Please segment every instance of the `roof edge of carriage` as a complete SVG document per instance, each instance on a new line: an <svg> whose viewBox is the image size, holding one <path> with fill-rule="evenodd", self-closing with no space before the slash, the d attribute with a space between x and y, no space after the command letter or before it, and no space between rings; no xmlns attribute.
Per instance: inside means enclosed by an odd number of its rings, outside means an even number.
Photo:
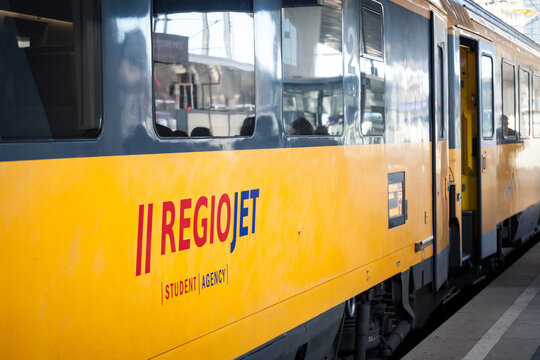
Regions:
<svg viewBox="0 0 540 360"><path fill-rule="evenodd" d="M493 14L471 0L441 0L445 9L447 10L449 17L454 18L455 23L469 29L474 30L474 26L471 26L471 22L476 23L505 38L510 41L530 50L538 56L540 53L540 45L533 40L517 30Z"/></svg>

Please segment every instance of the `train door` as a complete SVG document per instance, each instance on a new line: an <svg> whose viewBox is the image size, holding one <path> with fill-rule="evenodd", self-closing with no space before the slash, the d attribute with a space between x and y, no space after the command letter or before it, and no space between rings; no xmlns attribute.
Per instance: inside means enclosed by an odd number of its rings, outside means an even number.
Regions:
<svg viewBox="0 0 540 360"><path fill-rule="evenodd" d="M474 248L474 240L477 236L479 214L478 209L478 143L477 100L478 96L477 87L477 42L463 37L460 40L461 109L461 148L462 166L461 170L462 184L462 262L469 260L473 256Z"/></svg>
<svg viewBox="0 0 540 360"><path fill-rule="evenodd" d="M492 224L496 206L494 197L488 195L494 193L496 176L493 153L489 150L495 146L496 138L494 128L494 63L493 59L494 49L493 45L483 41L478 42L467 38L461 38L460 45L461 81L461 112L462 182L462 245L463 262L474 256L481 259L497 252L496 224Z"/></svg>
<svg viewBox="0 0 540 360"><path fill-rule="evenodd" d="M478 54L477 63L478 71L477 75L478 93L478 129L480 129L478 136L478 163L477 167L478 171L478 202L480 205L478 209L479 238L478 245L478 254L482 259L497 252L497 242L495 213L496 205L494 193L495 193L496 169L493 157L495 153L489 150L494 148L496 144L496 138L494 128L494 45L483 41L478 41Z"/></svg>
<svg viewBox="0 0 540 360"><path fill-rule="evenodd" d="M447 71L447 50L446 21L432 11L431 16L432 50L432 110L433 118L431 130L432 146L432 167L434 231L434 262L435 291L439 289L448 277L449 255L449 207L448 174L449 170L448 151L448 130Z"/></svg>

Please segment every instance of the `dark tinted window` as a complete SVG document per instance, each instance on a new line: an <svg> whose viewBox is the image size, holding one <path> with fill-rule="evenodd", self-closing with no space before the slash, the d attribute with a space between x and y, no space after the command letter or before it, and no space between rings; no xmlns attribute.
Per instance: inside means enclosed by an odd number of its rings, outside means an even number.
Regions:
<svg viewBox="0 0 540 360"><path fill-rule="evenodd" d="M155 123L157 132L160 136L169 137L249 136L253 134L255 123L254 41L253 28L253 14L251 2L237 2L229 4L222 1L181 1L155 0L154 5L153 24L153 55L154 79Z"/></svg>
<svg viewBox="0 0 540 360"><path fill-rule="evenodd" d="M342 9L340 0L326 0L323 6L304 6L301 1L282 9L282 59L283 81L283 119L285 131L291 135L340 135L343 131L343 65L342 42Z"/></svg>
<svg viewBox="0 0 540 360"><path fill-rule="evenodd" d="M383 58L383 48L384 44L383 39L383 27L382 6L374 1L368 0L362 0L362 42L363 44L362 48L364 53L377 57Z"/></svg>
<svg viewBox="0 0 540 360"><path fill-rule="evenodd" d="M382 7L380 4L370 0L364 0L362 3L362 55L360 59L361 77L361 115L360 130L363 135L368 136L379 136L384 134L385 124L385 65L383 59L383 46L384 48L382 21Z"/></svg>
<svg viewBox="0 0 540 360"><path fill-rule="evenodd" d="M529 78L530 76L529 72L520 69L519 74L519 90L520 98L519 96L520 118L520 138L528 138L530 135L530 102L529 104L530 97Z"/></svg>
<svg viewBox="0 0 540 360"><path fill-rule="evenodd" d="M493 65L492 58L487 56L482 56L481 63L482 68L481 71L481 80L482 112L482 136L485 138L492 138L494 125L493 124Z"/></svg>
<svg viewBox="0 0 540 360"><path fill-rule="evenodd" d="M503 61L502 66L502 79L503 101L502 130L504 137L515 137L516 135L515 103L515 69L513 65Z"/></svg>
<svg viewBox="0 0 540 360"><path fill-rule="evenodd" d="M39 2L20 0L16 1L4 1L0 6L0 140L59 139L96 137L101 127L100 110L99 32L98 5L93 2L64 0Z"/></svg>

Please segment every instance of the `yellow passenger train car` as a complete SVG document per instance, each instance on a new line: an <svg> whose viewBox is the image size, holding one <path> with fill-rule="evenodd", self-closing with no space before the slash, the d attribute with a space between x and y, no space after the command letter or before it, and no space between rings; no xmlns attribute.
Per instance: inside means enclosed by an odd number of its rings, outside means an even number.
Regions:
<svg viewBox="0 0 540 360"><path fill-rule="evenodd" d="M456 285L455 277L468 271L476 274L501 260L503 247L520 245L537 232L540 220L540 47L468 1L402 0L273 0L203 1L142 0L132 1L4 1L0 9L0 262L4 266L0 276L0 358L18 358L337 359L352 355L356 359L389 357L411 329L421 327L433 310Z"/></svg>

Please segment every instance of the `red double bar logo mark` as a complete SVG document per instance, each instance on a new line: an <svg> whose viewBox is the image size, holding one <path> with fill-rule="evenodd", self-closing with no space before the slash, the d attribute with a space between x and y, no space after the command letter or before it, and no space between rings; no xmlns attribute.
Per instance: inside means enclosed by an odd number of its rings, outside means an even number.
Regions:
<svg viewBox="0 0 540 360"><path fill-rule="evenodd" d="M138 235L137 242L137 248L136 271L136 276L141 275L143 242L144 222L144 205L140 204L139 207ZM153 203L148 204L147 221L146 249L145 266L145 273L150 273L151 249L152 222L153 210Z"/></svg>

